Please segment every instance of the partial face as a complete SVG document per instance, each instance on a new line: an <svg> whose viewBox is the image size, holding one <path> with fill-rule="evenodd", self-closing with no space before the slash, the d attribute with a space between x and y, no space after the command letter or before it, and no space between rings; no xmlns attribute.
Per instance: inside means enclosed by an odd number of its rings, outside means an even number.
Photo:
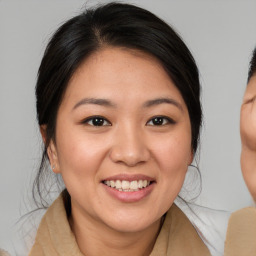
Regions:
<svg viewBox="0 0 256 256"><path fill-rule="evenodd" d="M243 173L244 178L249 190L253 197L256 203L256 74L250 80L247 86L241 110L240 128L242 145L241 161L241 165Z"/></svg>
<svg viewBox="0 0 256 256"><path fill-rule="evenodd" d="M188 111L181 95L160 64L150 56L139 52L115 48L107 48L92 55L81 65L74 75L69 84L58 113L56 132L56 144L51 143L49 152L51 163L56 165L55 171L61 173L65 184L71 196L72 214L75 222L79 217L121 232L133 232L143 230L156 223L172 204L182 186L187 169L192 160L191 141L191 129Z"/></svg>

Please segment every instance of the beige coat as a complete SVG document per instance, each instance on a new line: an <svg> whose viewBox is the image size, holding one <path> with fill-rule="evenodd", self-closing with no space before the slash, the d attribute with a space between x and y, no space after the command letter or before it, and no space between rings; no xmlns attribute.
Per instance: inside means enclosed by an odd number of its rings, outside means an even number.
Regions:
<svg viewBox="0 0 256 256"><path fill-rule="evenodd" d="M232 214L229 221L225 245L224 256L256 256L256 208L250 207L249 208L245 208L236 212Z"/></svg>
<svg viewBox="0 0 256 256"><path fill-rule="evenodd" d="M51 206L47 211L42 220L39 227L34 245L31 250L29 256L83 256L80 251L73 233L72 232L69 223L67 219L62 197L60 196ZM188 219L176 205L173 205L168 212L163 225L152 252L149 256L208 256L210 254L207 248Z"/></svg>
<svg viewBox="0 0 256 256"><path fill-rule="evenodd" d="M10 256L5 250L1 249L0 250L0 256Z"/></svg>

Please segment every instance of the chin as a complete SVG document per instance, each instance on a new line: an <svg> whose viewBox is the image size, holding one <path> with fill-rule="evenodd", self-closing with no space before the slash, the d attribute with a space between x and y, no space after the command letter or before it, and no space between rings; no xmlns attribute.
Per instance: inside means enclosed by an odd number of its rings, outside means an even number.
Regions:
<svg viewBox="0 0 256 256"><path fill-rule="evenodd" d="M153 224L151 223L147 225L145 224L146 225L141 224L143 225L136 224L122 225L115 225L111 227L114 230L120 233L135 233L140 232L150 227L150 224Z"/></svg>
<svg viewBox="0 0 256 256"><path fill-rule="evenodd" d="M152 226L157 222L157 220L151 219L147 219L140 217L133 218L129 217L131 218L121 218L110 221L108 220L106 223L110 228L118 232L123 233L132 233L139 232L151 227Z"/></svg>

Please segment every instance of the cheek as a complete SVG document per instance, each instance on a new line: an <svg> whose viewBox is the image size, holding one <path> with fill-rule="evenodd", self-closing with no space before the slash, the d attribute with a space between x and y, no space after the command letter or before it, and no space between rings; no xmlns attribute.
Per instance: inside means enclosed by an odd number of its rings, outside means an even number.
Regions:
<svg viewBox="0 0 256 256"><path fill-rule="evenodd" d="M156 157L158 162L162 167L163 165L163 171L168 171L168 170L176 172L175 171L175 170L179 171L182 169L187 170L187 166L190 164L191 156L191 137L189 133L185 134L180 135L166 137L161 139L158 139L154 144L154 154Z"/></svg>
<svg viewBox="0 0 256 256"><path fill-rule="evenodd" d="M168 210L173 203L180 191L184 182L185 177L188 167L188 161L191 157L191 137L188 132L188 135L178 136L172 136L166 137L162 140L158 138L154 144L154 150L152 153L158 165L159 169L158 181L160 185L157 189L158 197L157 201L160 206L158 207L159 211L159 215Z"/></svg>
<svg viewBox="0 0 256 256"><path fill-rule="evenodd" d="M188 132L188 135L178 136L173 136L161 141L159 140L156 145L154 154L159 166L160 170L159 176L159 180L162 185L164 193L168 195L171 203L180 191L183 184L188 167L190 163L191 155L191 137Z"/></svg>
<svg viewBox="0 0 256 256"><path fill-rule="evenodd" d="M78 180L83 177L87 177L96 173L101 163L104 158L106 150L102 141L95 140L92 136L86 136L81 132L71 132L59 133L57 148L58 148L58 155L60 170L62 175L65 181L65 177L71 178L75 178ZM62 136L62 134L69 134L69 136Z"/></svg>

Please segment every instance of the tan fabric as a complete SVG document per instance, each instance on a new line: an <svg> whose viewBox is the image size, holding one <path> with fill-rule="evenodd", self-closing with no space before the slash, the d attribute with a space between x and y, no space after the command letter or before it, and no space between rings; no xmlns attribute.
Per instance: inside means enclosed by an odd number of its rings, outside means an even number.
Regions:
<svg viewBox="0 0 256 256"><path fill-rule="evenodd" d="M0 256L10 256L5 250L1 249L0 250Z"/></svg>
<svg viewBox="0 0 256 256"><path fill-rule="evenodd" d="M225 245L224 256L256 256L256 208L251 207L249 208L245 208L236 212L232 214L229 221Z"/></svg>
<svg viewBox="0 0 256 256"><path fill-rule="evenodd" d="M197 233L195 229L189 220L181 210L174 204L170 209L167 214L164 224L158 237L152 252L149 256L210 256L210 253L208 249Z"/></svg>
<svg viewBox="0 0 256 256"><path fill-rule="evenodd" d="M67 219L62 197L60 196L47 211L42 220L39 226L34 246L32 248L29 256L83 256L79 249L74 236L71 230ZM208 256L210 254L207 248L188 219L176 205L173 205L167 214L166 218L156 242L152 252L149 256Z"/></svg>
<svg viewBox="0 0 256 256"><path fill-rule="evenodd" d="M62 197L61 195L49 208L43 218L39 226L36 237L35 242L28 256L83 256L79 249L75 239L74 235L71 230L66 214Z"/></svg>

